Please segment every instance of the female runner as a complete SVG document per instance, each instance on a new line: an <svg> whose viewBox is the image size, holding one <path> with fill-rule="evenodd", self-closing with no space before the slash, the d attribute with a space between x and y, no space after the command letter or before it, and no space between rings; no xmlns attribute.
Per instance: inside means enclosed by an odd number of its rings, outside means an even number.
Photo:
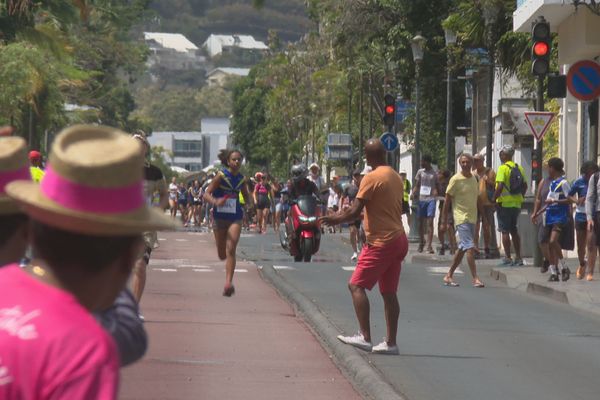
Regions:
<svg viewBox="0 0 600 400"><path fill-rule="evenodd" d="M241 232L243 213L239 200L240 191L248 204L252 198L249 196L244 176L239 171L244 156L237 150L221 150L218 156L224 168L217 174L208 187L203 198L214 207L213 211L214 221L213 227L219 258L225 260L226 278L223 295L229 297L235 293L235 289L232 283L236 262L236 250Z"/></svg>

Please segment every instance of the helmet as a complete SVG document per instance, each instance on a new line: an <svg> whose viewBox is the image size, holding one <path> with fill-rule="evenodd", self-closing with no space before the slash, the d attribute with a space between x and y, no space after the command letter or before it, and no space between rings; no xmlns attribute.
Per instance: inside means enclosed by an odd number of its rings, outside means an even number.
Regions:
<svg viewBox="0 0 600 400"><path fill-rule="evenodd" d="M298 165L294 165L291 169L291 177L294 183L296 183L300 181L308 176L308 172L307 167L303 164L296 164Z"/></svg>

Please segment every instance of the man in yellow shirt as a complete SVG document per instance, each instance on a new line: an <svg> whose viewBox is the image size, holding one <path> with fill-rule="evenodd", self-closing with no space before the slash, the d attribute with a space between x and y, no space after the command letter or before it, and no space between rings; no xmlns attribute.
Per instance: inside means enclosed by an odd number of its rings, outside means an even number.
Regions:
<svg viewBox="0 0 600 400"><path fill-rule="evenodd" d="M458 283L454 282L453 275L456 269L461 262L465 253L467 254L467 262L469 266L473 281L472 282L474 287L484 287L476 272L475 255L477 248L474 242L475 225L477 221L477 215L479 196L479 189L477 180L471 171L473 163L473 159L471 155L463 154L459 160L461 171L454 175L450 180L446 191L444 205L442 212L442 223L447 230L448 222L448 213L451 203L452 207L454 220L459 239L458 248L451 266L448 273L444 278L444 283L448 286L458 286Z"/></svg>
<svg viewBox="0 0 600 400"><path fill-rule="evenodd" d="M29 151L30 170L31 176L33 181L37 183L41 182L45 174L42 168L42 156L40 152L35 150Z"/></svg>
<svg viewBox="0 0 600 400"><path fill-rule="evenodd" d="M521 245L520 236L518 232L517 223L521 210L524 197L523 196L527 189L527 185L523 168L512 161L514 154L514 149L511 145L506 145L501 148L499 156L503 164L498 169L496 177L496 190L494 194L494 200L498 205L497 214L499 231L501 232L503 248L506 253L501 265L520 266L524 265L521 255ZM521 175L522 180L522 184L517 193L511 193L511 174L513 168L517 168ZM511 238L515 251L515 260L513 261L511 257Z"/></svg>

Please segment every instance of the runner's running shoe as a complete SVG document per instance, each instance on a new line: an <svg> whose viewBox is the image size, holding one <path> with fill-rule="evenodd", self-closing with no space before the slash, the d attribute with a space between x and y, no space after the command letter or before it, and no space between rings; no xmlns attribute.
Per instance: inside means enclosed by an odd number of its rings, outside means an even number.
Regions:
<svg viewBox="0 0 600 400"><path fill-rule="evenodd" d="M371 351L373 347L371 343L366 341L361 333L358 333L352 336L348 336L338 335L337 338L342 342L353 346L366 351Z"/></svg>

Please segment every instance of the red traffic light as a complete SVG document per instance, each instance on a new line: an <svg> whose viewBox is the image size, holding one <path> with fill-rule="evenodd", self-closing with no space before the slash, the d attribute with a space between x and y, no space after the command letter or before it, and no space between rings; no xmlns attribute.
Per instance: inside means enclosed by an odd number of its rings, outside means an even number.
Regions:
<svg viewBox="0 0 600 400"><path fill-rule="evenodd" d="M385 113L389 115L392 114L394 114L395 110L395 107L391 105L389 105L385 107Z"/></svg>
<svg viewBox="0 0 600 400"><path fill-rule="evenodd" d="M533 48L533 52L535 56L541 57L547 55L549 51L549 47L547 43L545 42L535 42Z"/></svg>
<svg viewBox="0 0 600 400"><path fill-rule="evenodd" d="M534 160L532 163L532 167L533 169L537 169L539 166L539 164L537 160Z"/></svg>

